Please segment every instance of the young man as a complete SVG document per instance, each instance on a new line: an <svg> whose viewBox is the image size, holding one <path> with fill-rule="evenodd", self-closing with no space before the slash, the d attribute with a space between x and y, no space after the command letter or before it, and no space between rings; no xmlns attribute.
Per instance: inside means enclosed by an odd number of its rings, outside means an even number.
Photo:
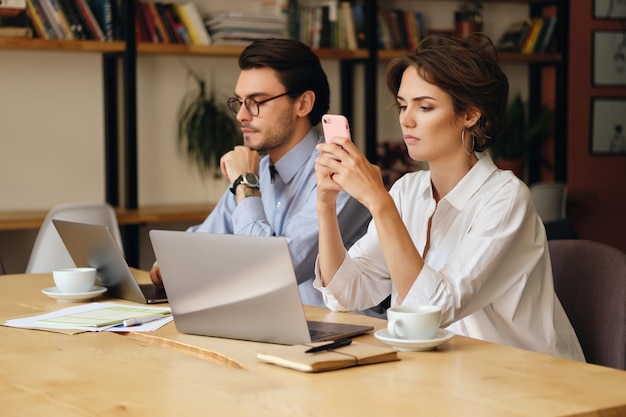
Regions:
<svg viewBox="0 0 626 417"><path fill-rule="evenodd" d="M315 161L319 155L315 145L323 141L313 128L329 108L330 91L326 75L317 56L305 45L299 42L285 39L267 39L254 42L245 49L239 58L240 73L235 89L235 95L226 103L240 121L244 144L223 155L220 163L222 172L233 184L224 194L213 211L201 225L190 228L190 232L218 233L263 236L282 236L287 239L303 303L313 305L324 306L321 294L312 287L318 240L318 221L316 211L317 186L315 175ZM337 198L336 211L346 246L350 247L365 231L370 218L369 212L345 192ZM158 264L150 272L151 280L158 286L162 286ZM262 158L258 152L267 153Z"/></svg>

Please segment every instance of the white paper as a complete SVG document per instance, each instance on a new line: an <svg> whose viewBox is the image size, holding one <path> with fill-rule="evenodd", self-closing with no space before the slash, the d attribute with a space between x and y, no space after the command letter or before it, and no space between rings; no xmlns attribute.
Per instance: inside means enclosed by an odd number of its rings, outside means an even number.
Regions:
<svg viewBox="0 0 626 417"><path fill-rule="evenodd" d="M8 320L4 323L6 326L13 327L37 329L68 329L86 331L101 331L110 330L117 325L113 325L96 327L92 326L82 326L68 325L46 322L42 322L42 320L53 319L69 315L83 313L111 307L135 308L139 312L152 311L157 312L166 311L171 312L170 308L164 307L132 306L108 302L96 302L88 304L75 306L40 315ZM155 330L171 321L174 318L167 316L162 319L157 320L140 325L127 328L122 326L118 326L115 331L150 331Z"/></svg>

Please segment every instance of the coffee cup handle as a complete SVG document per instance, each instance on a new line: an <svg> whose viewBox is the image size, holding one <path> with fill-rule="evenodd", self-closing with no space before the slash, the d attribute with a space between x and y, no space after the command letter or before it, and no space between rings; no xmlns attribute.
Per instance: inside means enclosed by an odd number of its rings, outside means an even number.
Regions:
<svg viewBox="0 0 626 417"><path fill-rule="evenodd" d="M401 324L401 320L393 319L392 319L388 321L387 329L389 334L394 337L398 337L402 338L405 336L401 329L400 322Z"/></svg>

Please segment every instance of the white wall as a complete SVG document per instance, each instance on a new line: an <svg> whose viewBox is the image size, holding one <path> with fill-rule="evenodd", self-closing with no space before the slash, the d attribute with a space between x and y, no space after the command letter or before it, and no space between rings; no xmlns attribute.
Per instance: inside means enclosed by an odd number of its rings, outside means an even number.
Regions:
<svg viewBox="0 0 626 417"><path fill-rule="evenodd" d="M74 201L104 201L104 173L102 63L100 53L0 50L0 210L48 209L54 205ZM208 78L214 72L218 85L217 96L224 100L232 94L238 73L236 58L192 57L139 55L137 72L139 205L210 202L219 198L227 184L222 180L202 179L176 147L176 111L181 98L194 85L186 76L181 59ZM15 271L25 265L32 243L33 233L0 232L0 256L10 270ZM448 1L423 2L399 0L386 3L422 10L429 27L440 29L452 28L452 13L457 3ZM484 31L496 39L509 22L528 14L526 5L486 3ZM401 138L395 111L387 109L390 98L384 84L384 70L386 63L381 62L378 90L378 137L384 140ZM252 11L261 1L231 0L204 0L196 2L203 13L224 10ZM331 84L331 111L339 112L339 67L336 61L322 60ZM511 80L511 94L519 91L526 97L526 65L504 65ZM362 144L364 117L360 108L351 122L356 143ZM364 103L363 68L358 68L354 82L356 87L355 103Z"/></svg>

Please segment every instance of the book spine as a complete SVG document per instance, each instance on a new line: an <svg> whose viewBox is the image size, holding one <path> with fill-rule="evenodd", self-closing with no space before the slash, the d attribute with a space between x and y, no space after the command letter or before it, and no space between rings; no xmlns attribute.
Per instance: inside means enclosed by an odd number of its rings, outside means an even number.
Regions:
<svg viewBox="0 0 626 417"><path fill-rule="evenodd" d="M33 33L32 28L28 27L0 27L0 37L15 38L33 38Z"/></svg>
<svg viewBox="0 0 626 417"><path fill-rule="evenodd" d="M348 1L343 1L340 6L342 14L341 16L344 22L345 35L347 48L351 50L355 50L359 47L357 43L351 6Z"/></svg>
<svg viewBox="0 0 626 417"><path fill-rule="evenodd" d="M65 16L68 23L70 29L73 35L74 39L84 39L85 37L82 31L82 25L81 21L76 18L72 5L72 0L56 0L60 8Z"/></svg>
<svg viewBox="0 0 626 417"><path fill-rule="evenodd" d="M533 54L534 47L541 30L541 26L543 25L543 18L534 18L532 21L532 25L530 29L526 39L523 44L521 52L524 54Z"/></svg>
<svg viewBox="0 0 626 417"><path fill-rule="evenodd" d="M176 38L178 43L185 44L190 44L191 42L184 26L175 10L173 4L169 3L164 5L164 10L166 17L175 33Z"/></svg>
<svg viewBox="0 0 626 417"><path fill-rule="evenodd" d="M74 36L67 19L65 15L59 5L59 0L49 0L52 7L54 11L54 16L60 27L63 33L65 39L69 40L73 40Z"/></svg>
<svg viewBox="0 0 626 417"><path fill-rule="evenodd" d="M112 41L116 39L115 32L115 28L114 9L113 0L104 0L103 11L103 18L104 24L103 29L105 36L107 40Z"/></svg>
<svg viewBox="0 0 626 417"><path fill-rule="evenodd" d="M149 31L147 27L147 23L143 11L142 6L139 0L132 0L135 1L135 29L136 37L137 41L142 42L153 42L149 34Z"/></svg>
<svg viewBox="0 0 626 417"><path fill-rule="evenodd" d="M197 45L207 45L211 43L211 39L200 15L194 3L185 3L187 4L177 5L176 10L181 20L185 25L189 34L189 36L193 43Z"/></svg>
<svg viewBox="0 0 626 417"><path fill-rule="evenodd" d="M19 9L23 11L27 8L26 0L3 0L1 1L0 2L0 9Z"/></svg>
<svg viewBox="0 0 626 417"><path fill-rule="evenodd" d="M45 39L58 39L54 30L50 22L47 17L40 0L29 0L33 6L33 14L37 16L42 25L45 35Z"/></svg>
<svg viewBox="0 0 626 417"><path fill-rule="evenodd" d="M59 39L61 40L65 39L65 34L58 21L55 15L55 11L52 5L51 0L40 0L41 5L44 13L51 27L55 34L55 39Z"/></svg>
<svg viewBox="0 0 626 417"><path fill-rule="evenodd" d="M149 42L154 43L159 43L160 41L156 28L153 16L149 9L149 7L146 2L141 2L141 12L146 23L146 26L148 33Z"/></svg>
<svg viewBox="0 0 626 417"><path fill-rule="evenodd" d="M179 43L176 34L166 13L164 4L161 2L156 2L155 5L161 21L167 35L167 37L170 43Z"/></svg>
<svg viewBox="0 0 626 417"><path fill-rule="evenodd" d="M87 1L88 0L76 0L78 7L79 11L80 11L84 21L85 21L93 35L95 40L103 41L106 40L105 36Z"/></svg>
<svg viewBox="0 0 626 417"><path fill-rule="evenodd" d="M27 5L26 11L27 15L30 19L39 37L43 39L49 39L49 38L42 21L36 12L35 8L32 2L32 0L28 0Z"/></svg>
<svg viewBox="0 0 626 417"><path fill-rule="evenodd" d="M147 4L149 11L152 16L154 23L160 42L165 43L169 43L170 39L165 26L162 20L155 3L147 2Z"/></svg>
<svg viewBox="0 0 626 417"><path fill-rule="evenodd" d="M557 17L550 17L545 20L543 25L545 28L545 30L542 30L542 34L537 42L537 46L535 50L536 53L545 53L549 46L552 38L557 21Z"/></svg>

